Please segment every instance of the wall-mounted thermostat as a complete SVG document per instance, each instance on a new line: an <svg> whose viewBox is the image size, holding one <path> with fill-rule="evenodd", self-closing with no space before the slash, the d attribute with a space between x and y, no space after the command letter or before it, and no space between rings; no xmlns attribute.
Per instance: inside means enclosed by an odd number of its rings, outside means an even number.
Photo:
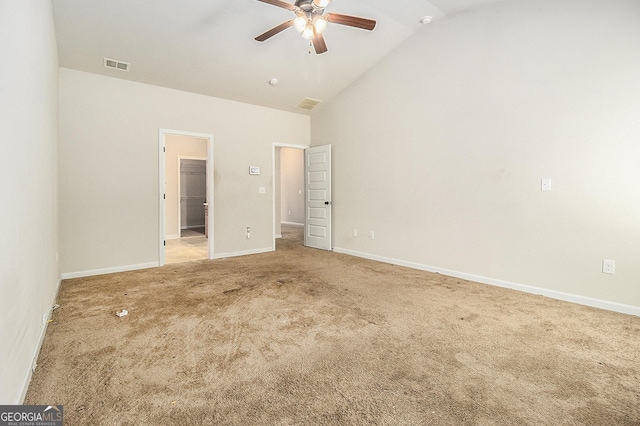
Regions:
<svg viewBox="0 0 640 426"><path fill-rule="evenodd" d="M249 171L250 175L260 175L260 167L254 166L250 166Z"/></svg>

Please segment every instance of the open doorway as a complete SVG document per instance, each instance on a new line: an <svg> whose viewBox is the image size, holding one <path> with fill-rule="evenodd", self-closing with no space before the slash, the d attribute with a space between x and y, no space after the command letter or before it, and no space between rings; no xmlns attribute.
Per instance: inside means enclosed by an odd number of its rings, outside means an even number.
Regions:
<svg viewBox="0 0 640 426"><path fill-rule="evenodd" d="M304 194L304 150L306 146L274 144L273 153L274 187L274 212L274 251L277 247L276 240L281 239L300 241L300 245L304 244L303 239L305 219Z"/></svg>
<svg viewBox="0 0 640 426"><path fill-rule="evenodd" d="M168 130L160 130L160 155L161 159L160 176L161 193L160 214L160 265L213 258L213 137L210 135Z"/></svg>
<svg viewBox="0 0 640 426"><path fill-rule="evenodd" d="M177 200L179 205L178 212L178 218L179 238L185 238L199 236L206 236L208 229L205 213L208 206L206 195L206 157L178 156L179 169L178 180L178 195Z"/></svg>
<svg viewBox="0 0 640 426"><path fill-rule="evenodd" d="M174 210L177 204L177 223L175 227L169 222L173 215L167 215L165 222L165 229L171 230L178 229L176 234L167 233L167 237L165 249L165 264L179 263L196 260L208 259L208 242L207 238L208 228L206 217L208 206L206 192L207 183L206 174L206 157L199 157L178 155L178 162L177 185L172 185L173 173L167 173L167 200L165 204L165 210L169 204ZM169 147L167 158L172 159L175 148L172 138L167 138L166 142ZM194 139L192 144L202 145L206 148L206 140ZM177 197L173 190L177 187Z"/></svg>

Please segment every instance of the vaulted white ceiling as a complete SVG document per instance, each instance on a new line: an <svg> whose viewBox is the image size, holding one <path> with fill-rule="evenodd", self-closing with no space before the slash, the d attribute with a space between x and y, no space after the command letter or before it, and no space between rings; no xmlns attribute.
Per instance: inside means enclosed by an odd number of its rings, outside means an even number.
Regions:
<svg viewBox="0 0 640 426"><path fill-rule="evenodd" d="M261 43L254 40L256 36L293 17L293 12L254 0L53 0L53 7L60 63L62 67L305 114L309 113L294 107L306 97L328 101L414 32L428 30L419 20L427 14L437 20L449 14L497 0L334 0L325 11L376 19L378 26L371 32L330 23L324 35L329 51L321 55L309 54L309 44L292 27ZM102 66L105 57L131 63L130 72L117 71ZM267 82L276 77L280 84L273 86Z"/></svg>

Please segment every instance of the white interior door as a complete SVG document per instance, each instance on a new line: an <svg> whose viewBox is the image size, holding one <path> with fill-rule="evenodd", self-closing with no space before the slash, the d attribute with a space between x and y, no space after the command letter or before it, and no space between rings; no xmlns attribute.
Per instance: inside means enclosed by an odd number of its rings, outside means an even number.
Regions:
<svg viewBox="0 0 640 426"><path fill-rule="evenodd" d="M331 235L331 144L317 147L305 149L305 222L304 245L310 247L326 250L332 250Z"/></svg>

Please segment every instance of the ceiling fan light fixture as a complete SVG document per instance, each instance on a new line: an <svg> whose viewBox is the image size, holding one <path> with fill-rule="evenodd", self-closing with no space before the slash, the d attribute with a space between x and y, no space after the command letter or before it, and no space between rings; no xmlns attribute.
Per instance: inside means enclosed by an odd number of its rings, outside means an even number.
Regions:
<svg viewBox="0 0 640 426"><path fill-rule="evenodd" d="M326 28L327 26L327 20L323 17L319 15L314 18L313 25L316 33L318 34L322 34Z"/></svg>
<svg viewBox="0 0 640 426"><path fill-rule="evenodd" d="M308 22L305 27L301 34L304 39L311 40L314 36L314 28L310 21Z"/></svg>
<svg viewBox="0 0 640 426"><path fill-rule="evenodd" d="M294 27L299 33L303 32L306 26L308 21L305 15L298 15L294 20Z"/></svg>

